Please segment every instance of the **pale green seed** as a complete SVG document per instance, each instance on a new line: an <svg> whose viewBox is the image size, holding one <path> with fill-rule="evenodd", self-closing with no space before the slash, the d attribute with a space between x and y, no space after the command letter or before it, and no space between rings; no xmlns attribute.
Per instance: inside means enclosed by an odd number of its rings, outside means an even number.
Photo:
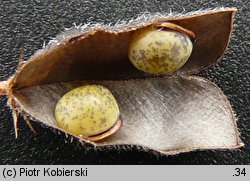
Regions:
<svg viewBox="0 0 250 181"><path fill-rule="evenodd" d="M188 36L182 33L176 31L156 29L154 28L146 28L135 33L132 38L129 48L128 52L128 56L132 64L138 69L144 72L152 74L172 74L186 63L190 56L192 52L193 46L192 42Z"/></svg>
<svg viewBox="0 0 250 181"><path fill-rule="evenodd" d="M76 135L83 136L90 136L97 135L104 132L108 130L115 124L119 117L119 110L118 105L114 97L110 91L106 88L102 86L98 85L88 85L79 87L72 90L65 94L58 102L55 108L55 117L59 127L68 132Z"/></svg>

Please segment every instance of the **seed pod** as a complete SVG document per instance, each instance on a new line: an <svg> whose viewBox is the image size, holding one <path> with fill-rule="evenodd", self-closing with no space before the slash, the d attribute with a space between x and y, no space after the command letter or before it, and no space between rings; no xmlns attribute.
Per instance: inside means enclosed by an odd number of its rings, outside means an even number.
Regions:
<svg viewBox="0 0 250 181"><path fill-rule="evenodd" d="M234 115L230 105L225 96L216 85L208 80L193 75L217 63L227 46L231 34L233 17L236 10L228 8L174 16L144 16L128 23L112 27L96 25L89 27L75 27L60 35L42 50L33 55L28 61L18 68L17 73L7 81L0 84L0 93L8 95L9 104L12 109L16 129L17 127L17 111L24 116L40 122L55 130L59 130L72 136L76 139L97 146L111 146L124 145L128 146L135 145L154 150L166 154L174 154L199 149L237 148L243 145L239 137ZM117 101L123 121L123 126L120 130L112 128L109 137L95 142L80 136L61 129L56 122L54 114L56 103L64 94L73 89L88 84L96 84L104 86L110 90ZM175 75L157 76L143 72L134 67L129 60L128 55L129 44L138 32L147 30L149 28L163 29L161 31L176 31L189 35L192 40L195 34L192 53L185 64L176 71Z"/></svg>
<svg viewBox="0 0 250 181"><path fill-rule="evenodd" d="M109 90L102 86L92 85L81 86L70 91L61 98L56 105L55 110L55 117L59 127L68 132L77 135L85 137L88 139L95 138L100 135L112 128L118 120L119 116L119 109L116 101L112 94Z"/></svg>

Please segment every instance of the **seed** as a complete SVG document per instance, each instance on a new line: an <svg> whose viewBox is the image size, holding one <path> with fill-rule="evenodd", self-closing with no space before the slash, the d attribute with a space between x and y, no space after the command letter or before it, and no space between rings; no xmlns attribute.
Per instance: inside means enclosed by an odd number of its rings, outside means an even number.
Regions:
<svg viewBox="0 0 250 181"><path fill-rule="evenodd" d="M114 97L110 91L106 88L102 86L98 85L86 85L74 89L65 94L58 102L55 108L55 117L59 127L68 132L76 135L83 136L90 136L97 135L106 131L113 127L117 121L119 117L119 108L117 103Z"/></svg>
<svg viewBox="0 0 250 181"><path fill-rule="evenodd" d="M139 31L134 34L128 50L128 55L131 62L136 68L144 72L152 74L171 74L177 70L184 65L189 58L192 52L193 46L192 42L189 37L185 34L178 31L173 30L169 30L159 29L152 27L146 28Z"/></svg>

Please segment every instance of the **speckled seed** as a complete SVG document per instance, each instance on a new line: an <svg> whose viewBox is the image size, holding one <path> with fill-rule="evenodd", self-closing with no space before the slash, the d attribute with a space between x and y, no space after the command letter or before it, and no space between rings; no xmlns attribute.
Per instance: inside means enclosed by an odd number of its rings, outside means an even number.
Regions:
<svg viewBox="0 0 250 181"><path fill-rule="evenodd" d="M65 94L58 102L55 108L55 117L59 127L68 132L76 135L89 136L97 135L108 130L115 124L119 117L119 110L118 105L114 97L110 91L106 88L102 86L96 85L88 85L79 87L72 90Z"/></svg>
<svg viewBox="0 0 250 181"><path fill-rule="evenodd" d="M130 60L133 65L140 70L152 74L171 74L183 66L190 56L193 48L192 42L188 36L182 33L176 31L170 30L164 30L153 28L149 28L138 31L134 34L131 42L129 47L128 54Z"/></svg>

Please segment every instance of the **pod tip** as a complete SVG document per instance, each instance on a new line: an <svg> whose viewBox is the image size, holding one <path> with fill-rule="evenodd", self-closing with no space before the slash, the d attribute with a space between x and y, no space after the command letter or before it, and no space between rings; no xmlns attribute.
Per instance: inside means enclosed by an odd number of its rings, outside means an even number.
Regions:
<svg viewBox="0 0 250 181"><path fill-rule="evenodd" d="M7 95L7 89L8 81L1 81L0 84L0 96L4 96Z"/></svg>

